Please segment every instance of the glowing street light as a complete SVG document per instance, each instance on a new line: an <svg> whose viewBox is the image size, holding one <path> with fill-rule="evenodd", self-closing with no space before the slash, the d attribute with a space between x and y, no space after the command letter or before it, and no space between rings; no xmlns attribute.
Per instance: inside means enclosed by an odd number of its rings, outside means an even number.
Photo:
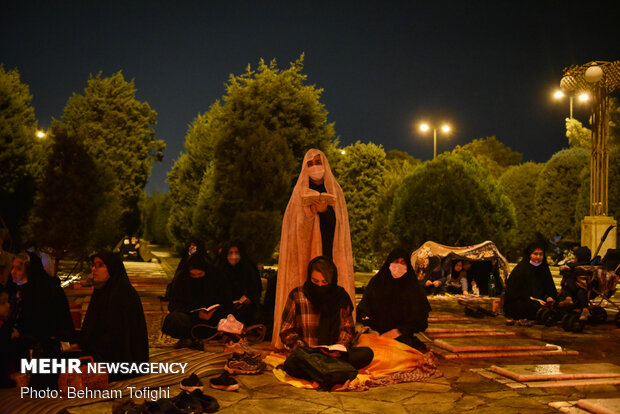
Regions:
<svg viewBox="0 0 620 414"><path fill-rule="evenodd" d="M434 152L433 159L437 158L436 157L437 149L437 128L433 126L433 127L426 123L422 123L419 128L421 132L426 132L430 130L431 128L433 129L434 145ZM449 125L444 123L441 127L440 126L441 130L445 135L449 133L451 129Z"/></svg>
<svg viewBox="0 0 620 414"><path fill-rule="evenodd" d="M46 133L42 130L37 130L36 132L36 136L41 139L45 137L46 135Z"/></svg>
<svg viewBox="0 0 620 414"><path fill-rule="evenodd" d="M584 92L583 92L578 95L578 100L583 103L587 102L590 98L588 93ZM573 118L573 103L574 95L570 93L569 98L569 105L570 109L569 112L569 116L572 120ZM563 99L566 95L560 90L558 90L553 93L553 98L557 100Z"/></svg>

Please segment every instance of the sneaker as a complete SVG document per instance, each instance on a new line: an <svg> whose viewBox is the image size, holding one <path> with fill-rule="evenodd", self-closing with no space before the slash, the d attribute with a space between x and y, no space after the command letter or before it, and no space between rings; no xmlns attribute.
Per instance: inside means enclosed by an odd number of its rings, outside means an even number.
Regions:
<svg viewBox="0 0 620 414"><path fill-rule="evenodd" d="M192 373L190 376L182 380L180 384L180 388L184 391L191 392L195 390L203 390L203 384L195 373Z"/></svg>
<svg viewBox="0 0 620 414"><path fill-rule="evenodd" d="M588 319L591 315L588 309L589 308L584 308L581 313L579 320L583 321L587 321Z"/></svg>
<svg viewBox="0 0 620 414"><path fill-rule="evenodd" d="M527 319L521 319L517 321L517 325L519 326L526 327L532 327L534 324L534 322Z"/></svg>
<svg viewBox="0 0 620 414"><path fill-rule="evenodd" d="M506 318L506 325L511 326L515 324L515 323L514 319Z"/></svg>
<svg viewBox="0 0 620 414"><path fill-rule="evenodd" d="M216 378L212 378L210 381L210 386L213 388L225 391L234 391L239 389L239 385L237 381L233 378L225 371L223 374Z"/></svg>
<svg viewBox="0 0 620 414"><path fill-rule="evenodd" d="M266 368L266 364L258 359L252 357L247 354L237 355L235 354L229 359L224 367L225 371L231 374L257 374Z"/></svg>
<svg viewBox="0 0 620 414"><path fill-rule="evenodd" d="M244 326L242 322L238 321L231 313L226 318L219 320L217 330L221 332L225 332L239 335L242 334Z"/></svg>

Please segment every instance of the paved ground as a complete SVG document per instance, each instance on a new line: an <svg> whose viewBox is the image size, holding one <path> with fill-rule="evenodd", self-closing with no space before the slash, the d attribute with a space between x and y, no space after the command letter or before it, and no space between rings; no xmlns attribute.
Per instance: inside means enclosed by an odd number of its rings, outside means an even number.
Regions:
<svg viewBox="0 0 620 414"><path fill-rule="evenodd" d="M568 334L558 327L548 328L537 326L529 328L515 327L506 327L502 318L487 317L474 320L474 326L515 331L518 336L537 339L579 351L579 356L558 356L481 359L438 360L443 377L428 382L416 383L404 383L376 388L363 392L349 392L333 393L298 389L278 381L270 371L256 376L237 376L242 388L235 392L225 392L206 388L205 391L219 401L222 413L413 413L473 412L482 413L555 413L560 412L547 404L557 401L574 401L586 398L613 398L620 395L620 385L606 385L548 388L525 388L513 389L475 373L471 369L486 368L494 364L554 364L596 362L608 362L620 365L620 330L610 323L587 327L582 334ZM463 315L463 307L454 302L432 301L433 311ZM69 409L69 413L102 413L111 412L111 402ZM178 259L159 253L162 260L161 266L169 278L176 267ZM159 317L156 312L150 319L154 329ZM209 376L202 380L207 385Z"/></svg>

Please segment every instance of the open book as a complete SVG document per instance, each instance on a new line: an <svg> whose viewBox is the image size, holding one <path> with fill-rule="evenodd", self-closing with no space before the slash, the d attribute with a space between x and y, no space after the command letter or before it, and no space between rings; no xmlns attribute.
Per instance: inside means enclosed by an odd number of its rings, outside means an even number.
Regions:
<svg viewBox="0 0 620 414"><path fill-rule="evenodd" d="M193 312L197 312L202 311L209 312L214 309L220 306L220 304L215 304L210 306L207 308L203 308L205 307L195 309L190 311L190 313Z"/></svg>
<svg viewBox="0 0 620 414"><path fill-rule="evenodd" d="M341 344L335 344L331 345L321 345L313 346L313 348L319 348L324 349L330 351L348 352L345 346Z"/></svg>
<svg viewBox="0 0 620 414"><path fill-rule="evenodd" d="M336 196L332 194L326 193L320 193L314 190L309 190L301 195L302 205L307 206L312 205L316 201L325 201L329 205L334 206L336 202Z"/></svg>

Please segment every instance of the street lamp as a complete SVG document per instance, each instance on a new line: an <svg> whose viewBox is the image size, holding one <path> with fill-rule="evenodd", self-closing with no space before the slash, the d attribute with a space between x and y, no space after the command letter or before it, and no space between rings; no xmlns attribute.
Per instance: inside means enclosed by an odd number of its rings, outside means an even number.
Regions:
<svg viewBox="0 0 620 414"><path fill-rule="evenodd" d="M46 133L42 130L37 130L36 132L36 136L41 139L45 137L46 135Z"/></svg>
<svg viewBox="0 0 620 414"><path fill-rule="evenodd" d="M432 128L433 129L434 145L434 154L433 159L437 158L436 157L437 149L437 129L435 126L431 127L430 125L426 123L422 123L421 125L420 123L420 131L422 132L426 132ZM441 130L444 134L448 134L449 133L451 129L449 125L444 123L440 128Z"/></svg>
<svg viewBox="0 0 620 414"><path fill-rule="evenodd" d="M581 92L578 96L579 101L583 103L587 102L590 98L588 94L585 92ZM570 93L569 98L569 103L570 107L569 114L570 119L573 119L573 103L574 95ZM553 95L553 98L557 100L563 99L566 95L560 90L556 90Z"/></svg>

